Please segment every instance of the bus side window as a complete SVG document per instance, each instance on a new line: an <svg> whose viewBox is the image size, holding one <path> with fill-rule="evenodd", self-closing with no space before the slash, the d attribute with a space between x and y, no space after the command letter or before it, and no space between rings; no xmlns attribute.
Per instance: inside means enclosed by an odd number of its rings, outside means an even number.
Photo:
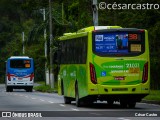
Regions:
<svg viewBox="0 0 160 120"><path fill-rule="evenodd" d="M57 52L57 64L61 64L61 51L59 49Z"/></svg>
<svg viewBox="0 0 160 120"><path fill-rule="evenodd" d="M61 52L61 56L60 63L63 64L66 59L66 48L65 41L62 42Z"/></svg>

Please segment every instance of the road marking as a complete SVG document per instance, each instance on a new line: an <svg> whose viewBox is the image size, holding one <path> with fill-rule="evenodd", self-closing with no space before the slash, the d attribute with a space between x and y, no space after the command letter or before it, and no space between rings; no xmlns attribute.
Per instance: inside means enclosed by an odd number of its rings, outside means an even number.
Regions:
<svg viewBox="0 0 160 120"><path fill-rule="evenodd" d="M20 94L19 96L24 96Z"/></svg>
<svg viewBox="0 0 160 120"><path fill-rule="evenodd" d="M160 105L152 104L150 105L156 106L160 106Z"/></svg>
<svg viewBox="0 0 160 120"><path fill-rule="evenodd" d="M73 111L79 111L79 109L71 108Z"/></svg>
<svg viewBox="0 0 160 120"><path fill-rule="evenodd" d="M137 103L140 104L145 105L143 104L148 105L159 106L160 106L160 105L155 104L143 103Z"/></svg>
<svg viewBox="0 0 160 120"><path fill-rule="evenodd" d="M27 98L28 98L28 96L24 96Z"/></svg>
<svg viewBox="0 0 160 120"><path fill-rule="evenodd" d="M16 95L18 94L13 94Z"/></svg>
<svg viewBox="0 0 160 120"><path fill-rule="evenodd" d="M90 113L90 114L99 116L103 114L94 113Z"/></svg>
<svg viewBox="0 0 160 120"><path fill-rule="evenodd" d="M53 103L55 102L49 101L47 102L52 103Z"/></svg>
<svg viewBox="0 0 160 120"><path fill-rule="evenodd" d="M59 104L60 106L65 107L65 105L61 104Z"/></svg>
<svg viewBox="0 0 160 120"><path fill-rule="evenodd" d="M30 98L33 99L37 99L35 98Z"/></svg>
<svg viewBox="0 0 160 120"><path fill-rule="evenodd" d="M40 99L40 101L44 101L46 100Z"/></svg>
<svg viewBox="0 0 160 120"><path fill-rule="evenodd" d="M148 104L146 103L137 103L140 104Z"/></svg>
<svg viewBox="0 0 160 120"><path fill-rule="evenodd" d="M118 118L116 119L125 120L129 120L131 119L122 118Z"/></svg>

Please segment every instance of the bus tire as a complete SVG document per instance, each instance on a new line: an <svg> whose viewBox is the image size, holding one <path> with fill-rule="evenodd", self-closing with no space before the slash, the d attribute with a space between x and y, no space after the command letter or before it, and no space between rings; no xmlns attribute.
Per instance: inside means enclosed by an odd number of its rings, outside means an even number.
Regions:
<svg viewBox="0 0 160 120"><path fill-rule="evenodd" d="M75 95L76 105L77 107L81 107L82 106L82 102L80 98L79 100L79 98L78 85L77 83L75 86Z"/></svg>
<svg viewBox="0 0 160 120"><path fill-rule="evenodd" d="M127 101L123 100L120 100L120 106L123 108L127 108Z"/></svg>
<svg viewBox="0 0 160 120"><path fill-rule="evenodd" d="M29 87L25 88L26 92L32 92L33 91L33 87Z"/></svg>
<svg viewBox="0 0 160 120"><path fill-rule="evenodd" d="M27 93L28 91L29 93L30 89L28 87L25 89Z"/></svg>
<svg viewBox="0 0 160 120"><path fill-rule="evenodd" d="M13 92L13 88L11 86L9 90L11 91L9 92Z"/></svg>
<svg viewBox="0 0 160 120"><path fill-rule="evenodd" d="M64 103L67 104L71 104L71 99L68 97L64 96Z"/></svg>
<svg viewBox="0 0 160 120"><path fill-rule="evenodd" d="M6 87L6 92L10 92L9 87Z"/></svg>
<svg viewBox="0 0 160 120"><path fill-rule="evenodd" d="M29 92L33 92L33 90L34 89L30 88Z"/></svg>
<svg viewBox="0 0 160 120"><path fill-rule="evenodd" d="M128 103L128 107L131 108L135 108L136 104L136 102L131 102L133 103Z"/></svg>
<svg viewBox="0 0 160 120"><path fill-rule="evenodd" d="M107 104L110 106L112 106L114 102L114 100L109 99L108 101L107 99Z"/></svg>
<svg viewBox="0 0 160 120"><path fill-rule="evenodd" d="M32 92L33 91L33 87L29 87L29 92Z"/></svg>
<svg viewBox="0 0 160 120"><path fill-rule="evenodd" d="M61 94L64 95L64 88L62 80L61 81Z"/></svg>

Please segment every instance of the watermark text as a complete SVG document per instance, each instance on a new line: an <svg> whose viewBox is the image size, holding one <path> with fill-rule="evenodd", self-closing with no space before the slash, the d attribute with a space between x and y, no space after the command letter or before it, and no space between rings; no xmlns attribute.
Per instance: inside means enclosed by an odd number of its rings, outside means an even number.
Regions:
<svg viewBox="0 0 160 120"><path fill-rule="evenodd" d="M99 9L104 10L104 9L113 10L130 10L128 9L137 10L149 10L153 9L158 10L160 7L160 5L158 4L152 4L148 3L140 4L126 4L122 3L124 4L114 2L113 4L104 2L100 2L98 5Z"/></svg>

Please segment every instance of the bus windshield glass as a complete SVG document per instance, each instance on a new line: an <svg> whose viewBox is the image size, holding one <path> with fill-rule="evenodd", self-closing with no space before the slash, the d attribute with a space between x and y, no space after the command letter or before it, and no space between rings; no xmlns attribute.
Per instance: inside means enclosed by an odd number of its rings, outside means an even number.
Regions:
<svg viewBox="0 0 160 120"><path fill-rule="evenodd" d="M13 68L30 68L31 66L31 61L29 60L10 60L10 67Z"/></svg>
<svg viewBox="0 0 160 120"><path fill-rule="evenodd" d="M143 53L145 48L144 43L144 39L145 39L144 34L145 33L141 31L127 32L122 31L124 32L94 32L93 35L93 50L96 54L101 55L119 55L123 56L128 55L134 55L141 54Z"/></svg>

